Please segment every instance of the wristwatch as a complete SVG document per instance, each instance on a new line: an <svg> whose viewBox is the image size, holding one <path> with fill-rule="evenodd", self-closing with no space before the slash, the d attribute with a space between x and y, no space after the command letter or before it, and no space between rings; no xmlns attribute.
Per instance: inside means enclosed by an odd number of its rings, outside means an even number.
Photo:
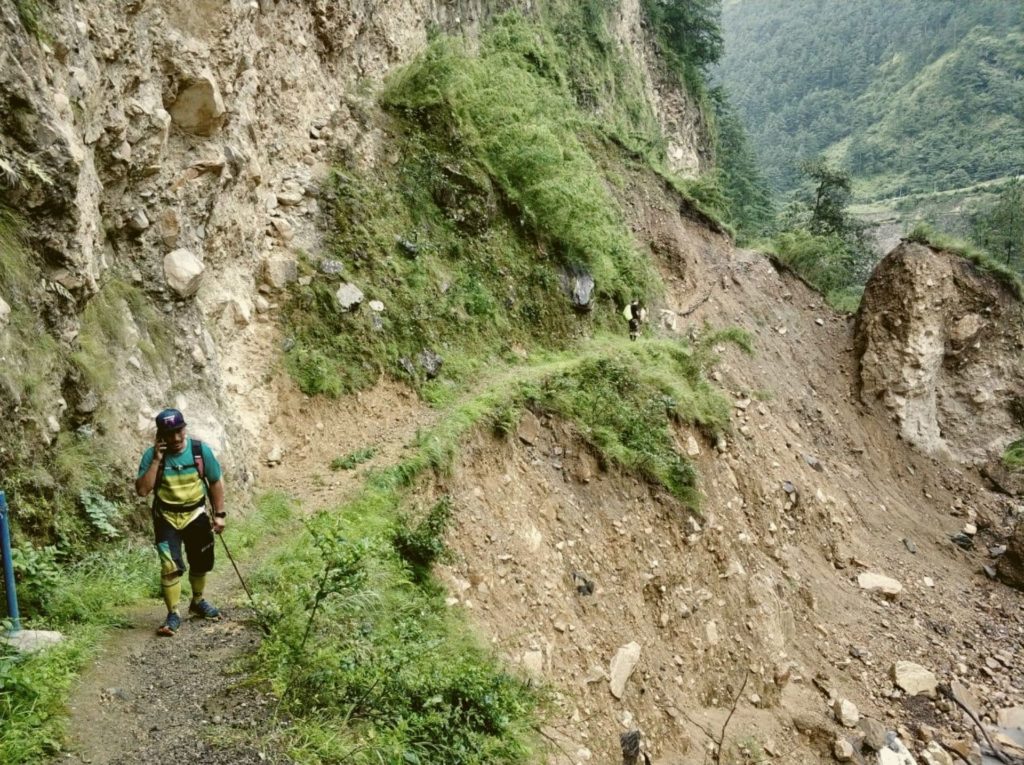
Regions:
<svg viewBox="0 0 1024 765"><path fill-rule="evenodd" d="M214 517L217 518L226 518L227 513L223 511L218 511L220 512L214 512Z"/></svg>

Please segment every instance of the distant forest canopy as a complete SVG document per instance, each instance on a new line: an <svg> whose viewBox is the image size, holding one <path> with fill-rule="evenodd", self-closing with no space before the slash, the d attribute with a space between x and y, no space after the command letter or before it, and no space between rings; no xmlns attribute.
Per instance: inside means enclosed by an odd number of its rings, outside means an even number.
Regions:
<svg viewBox="0 0 1024 765"><path fill-rule="evenodd" d="M778 192L790 194L801 184L800 162L822 154L851 174L855 196L863 200L959 188L981 181L1024 174L1024 4L1018 0L742 0L725 0L721 16L726 49L715 72L743 121L769 184Z"/></svg>

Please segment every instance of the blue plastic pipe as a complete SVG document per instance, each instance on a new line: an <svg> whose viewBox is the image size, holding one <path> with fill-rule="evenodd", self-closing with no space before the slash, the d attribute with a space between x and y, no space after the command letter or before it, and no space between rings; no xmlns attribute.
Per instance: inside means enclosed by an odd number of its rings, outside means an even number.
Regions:
<svg viewBox="0 0 1024 765"><path fill-rule="evenodd" d="M8 613L12 626L11 633L20 631L21 623L16 594L9 528L9 511L4 492L0 490L0 552L2 556Z"/></svg>

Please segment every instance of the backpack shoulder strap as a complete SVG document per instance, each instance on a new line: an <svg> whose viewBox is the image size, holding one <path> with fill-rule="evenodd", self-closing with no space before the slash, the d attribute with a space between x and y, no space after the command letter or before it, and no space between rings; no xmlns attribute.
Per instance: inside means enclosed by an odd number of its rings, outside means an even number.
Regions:
<svg viewBox="0 0 1024 765"><path fill-rule="evenodd" d="M191 439L191 450L194 463L200 477L207 489L209 488L205 470L205 462L202 451L203 443L196 439Z"/></svg>

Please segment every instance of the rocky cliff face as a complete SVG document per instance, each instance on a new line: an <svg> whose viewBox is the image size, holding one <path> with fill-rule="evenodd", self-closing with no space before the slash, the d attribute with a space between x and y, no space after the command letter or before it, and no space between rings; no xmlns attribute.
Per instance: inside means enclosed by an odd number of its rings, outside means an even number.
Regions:
<svg viewBox="0 0 1024 765"><path fill-rule="evenodd" d="M166 2L4 4L0 35L0 202L21 217L20 229L40 282L27 294L0 296L36 321L36 330L58 336L64 355L75 353L83 341L83 315L113 284L145 297L158 313L147 320L124 299L108 300L126 327L122 342L107 342L104 355L115 371L110 389L101 390L85 376L54 361L36 408L29 407L19 385L9 385L4 397L20 414L20 431L48 441L62 431L91 424L102 411L107 431L134 434L121 440L133 453L155 410L172 403L187 410L194 428L231 454L251 453L274 410L275 393L268 383L279 349L273 316L283 288L296 277L295 253L321 247L318 189L334 158L368 166L388 160L388 147L374 121L373 89L391 69L411 59L426 43L429 29L460 33L472 42L486 18L514 6L533 13L533 2L407 0L328 2L173 0ZM626 0L617 15L615 35L646 76L648 97L666 131L675 169L696 173L704 163L703 130L698 111L685 94L667 84L635 0ZM39 36L28 33L18 10L38 10ZM8 335L2 348L11 358L32 351ZM153 322L170 331L165 346L149 338Z"/></svg>
<svg viewBox="0 0 1024 765"><path fill-rule="evenodd" d="M903 438L929 454L948 454L961 463L983 464L999 454L1019 433L1016 410L1024 393L1024 372L1020 352L1024 345L1024 311L1018 298L1004 285L961 257L905 241L879 264L867 285L859 314L856 339L860 359L859 378L861 400L870 406L880 405L894 417Z"/></svg>

